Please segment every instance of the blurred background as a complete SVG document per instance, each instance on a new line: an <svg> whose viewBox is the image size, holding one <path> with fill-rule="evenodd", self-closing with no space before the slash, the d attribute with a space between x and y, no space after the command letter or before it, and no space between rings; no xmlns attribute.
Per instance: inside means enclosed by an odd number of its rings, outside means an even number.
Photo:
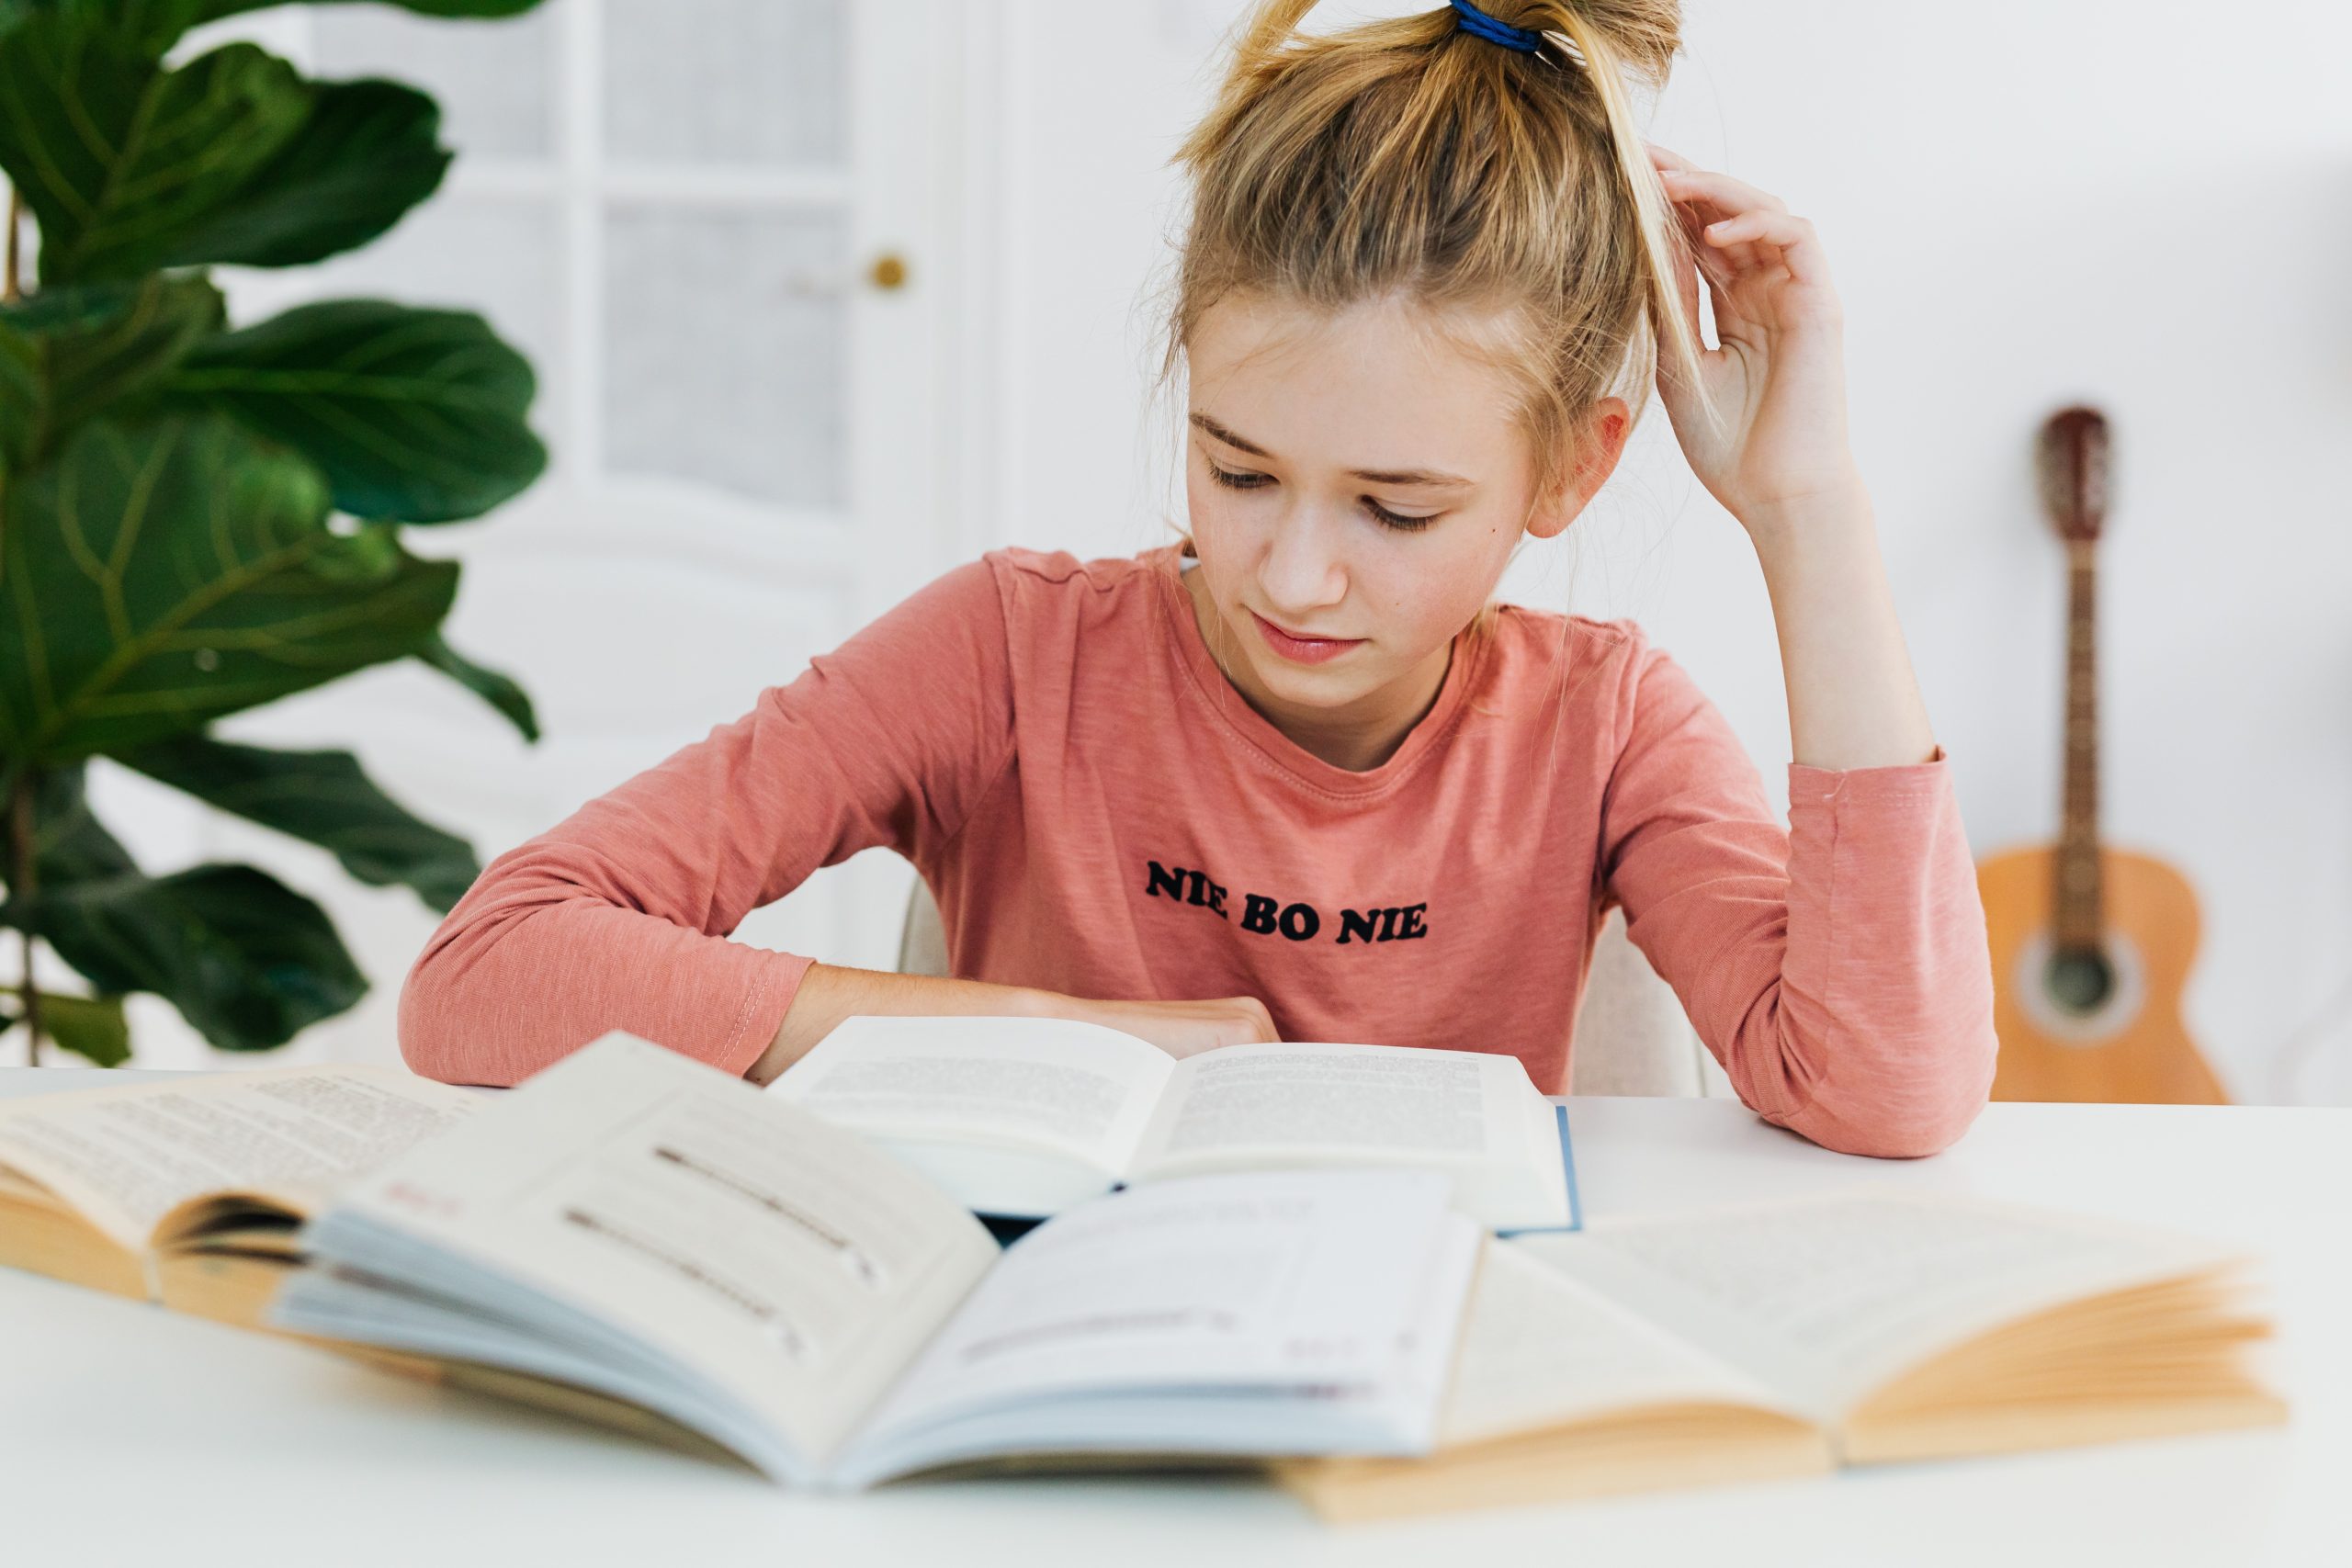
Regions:
<svg viewBox="0 0 2352 1568"><path fill-rule="evenodd" d="M227 18L179 41L173 61L250 38L316 77L395 76L434 95L457 161L438 191L377 241L314 267L214 269L237 323L315 298L357 295L479 310L537 369L530 423L551 454L544 478L481 519L408 533L408 548L465 560L448 638L530 689L544 733L537 744L406 659L223 720L214 735L268 746L349 748L392 796L492 857L722 722L933 576L1000 544L1125 555L1167 538L1177 435L1146 403L1177 190L1166 160L1216 85L1235 0L549 0L509 20L451 22L374 5L293 6ZM2092 401L2112 421L2112 471L2098 595L2102 834L2171 863L2196 888L2203 933L2183 1003L2188 1030L2235 1100L2352 1103L2352 507L2336 470L2352 428L2352 320L2339 282L2352 239L2352 10L2332 0L2281 0L2249 47L2219 48L2211 7L2119 0L2002 0L1961 10L1848 0L1689 0L1685 58L1648 116L1650 139L1776 194L1819 227L1845 302L1854 437L1908 637L1978 857L2055 836L2060 802L2067 566L2034 491L2033 437L2054 409ZM1655 403L1617 473L1566 539L1522 553L1504 597L1644 623L1727 713L1783 807L1790 738L1770 609L1747 538L1693 481ZM327 908L371 988L267 1059L393 1061L400 979L438 919L408 888L356 883L328 853L222 814L101 758L90 765L91 803L151 872L217 858L257 864ZM891 967L911 870L881 851L831 870L745 922L737 939L862 966ZM230 1064L162 998L130 998L137 1066ZM1329 3L1309 28L1416 7Z"/></svg>

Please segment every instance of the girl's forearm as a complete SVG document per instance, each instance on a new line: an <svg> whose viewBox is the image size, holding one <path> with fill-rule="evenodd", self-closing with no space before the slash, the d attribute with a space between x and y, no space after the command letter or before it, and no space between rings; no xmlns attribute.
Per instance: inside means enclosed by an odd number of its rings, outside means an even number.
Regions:
<svg viewBox="0 0 2352 1568"><path fill-rule="evenodd" d="M1849 489L1790 503L1765 516L1742 518L1757 547L1775 615L1790 710L1793 761L1833 770L1929 761L1938 744L1913 671L1880 551L1872 506L1859 480Z"/></svg>
<svg viewBox="0 0 2352 1568"><path fill-rule="evenodd" d="M948 977L875 971L815 963L806 972L772 1043L744 1076L763 1086L789 1067L845 1019L854 1015L986 1015L1032 1017L1054 1016L1056 997L1035 988Z"/></svg>
<svg viewBox="0 0 2352 1568"><path fill-rule="evenodd" d="M1046 988L855 969L816 964L807 969L772 1043L744 1076L763 1086L786 1070L851 1015L987 1015L1063 1020L1102 1026L1154 1045L1179 1058L1227 1045L1281 1040L1268 1008L1256 997L1109 999L1068 994Z"/></svg>

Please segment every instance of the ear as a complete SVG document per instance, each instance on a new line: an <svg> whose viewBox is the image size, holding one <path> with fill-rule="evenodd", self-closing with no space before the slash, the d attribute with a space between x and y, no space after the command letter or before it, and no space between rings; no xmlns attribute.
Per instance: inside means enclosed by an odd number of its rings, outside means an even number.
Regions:
<svg viewBox="0 0 2352 1568"><path fill-rule="evenodd" d="M1538 503L1528 523L1527 533L1540 538L1550 538L1565 531L1610 476L1623 455L1631 423L1631 410L1623 399L1612 396L1594 402L1581 424L1570 431L1571 461L1555 484Z"/></svg>

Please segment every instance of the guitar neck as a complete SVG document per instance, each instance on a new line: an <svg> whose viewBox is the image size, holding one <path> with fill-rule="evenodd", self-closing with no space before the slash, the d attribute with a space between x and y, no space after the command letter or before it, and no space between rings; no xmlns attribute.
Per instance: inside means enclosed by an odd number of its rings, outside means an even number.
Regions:
<svg viewBox="0 0 2352 1568"><path fill-rule="evenodd" d="M2081 539L2068 541L2069 592L2062 825L2055 867L2053 940L2060 951L2098 946L2103 924L2103 894L2098 843L2098 765L2096 650L2096 541Z"/></svg>

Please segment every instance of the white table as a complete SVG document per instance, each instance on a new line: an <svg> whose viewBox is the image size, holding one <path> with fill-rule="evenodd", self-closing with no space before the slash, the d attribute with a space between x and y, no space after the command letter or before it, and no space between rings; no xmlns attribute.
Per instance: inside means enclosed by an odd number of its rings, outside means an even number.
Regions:
<svg viewBox="0 0 2352 1568"><path fill-rule="evenodd" d="M795 1497L738 1470L533 1411L383 1376L310 1348L0 1269L0 1559L27 1564L483 1563L955 1564L1144 1568L1151 1564L1374 1563L1441 1568L1633 1562L1756 1568L1768 1564L2313 1564L2352 1560L2352 1110L1995 1104L1955 1148L1924 1162L1880 1162L1821 1151L1723 1100L1569 1100L1587 1214L1617 1214L1875 1182L1967 1191L2171 1223L2248 1243L2266 1256L2282 1337L2267 1349L2272 1378L2295 1407L2289 1427L1330 1529L1281 1492L1237 1481L1089 1479L913 1483L854 1498ZM22 1068L0 1072L0 1094L36 1089ZM51 1070L38 1088L101 1080Z"/></svg>

